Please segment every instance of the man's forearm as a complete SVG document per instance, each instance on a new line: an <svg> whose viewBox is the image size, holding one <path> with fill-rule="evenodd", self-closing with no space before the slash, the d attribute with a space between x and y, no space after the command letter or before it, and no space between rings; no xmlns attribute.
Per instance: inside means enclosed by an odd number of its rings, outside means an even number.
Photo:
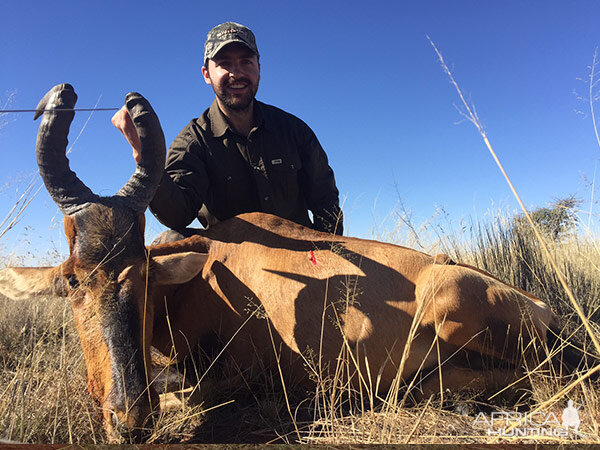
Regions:
<svg viewBox="0 0 600 450"><path fill-rule="evenodd" d="M151 211L162 224L174 230L182 229L188 226L196 217L197 209L190 206L183 192L165 171L155 195L149 206Z"/></svg>

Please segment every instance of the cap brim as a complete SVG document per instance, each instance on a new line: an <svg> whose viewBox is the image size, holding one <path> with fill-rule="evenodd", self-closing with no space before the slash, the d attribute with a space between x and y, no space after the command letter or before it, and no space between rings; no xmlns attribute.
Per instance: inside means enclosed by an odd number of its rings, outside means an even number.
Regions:
<svg viewBox="0 0 600 450"><path fill-rule="evenodd" d="M211 55L206 55L205 60L214 58L218 53L220 51L226 46L233 43L240 43L247 47L247 48L255 54L257 54L257 52L250 47L246 42L240 39L232 39L225 42L220 43L211 53Z"/></svg>

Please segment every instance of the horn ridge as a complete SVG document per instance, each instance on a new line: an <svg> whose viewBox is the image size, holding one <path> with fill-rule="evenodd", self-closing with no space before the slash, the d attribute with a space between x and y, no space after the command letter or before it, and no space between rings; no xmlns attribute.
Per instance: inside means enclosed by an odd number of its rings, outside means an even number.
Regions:
<svg viewBox="0 0 600 450"><path fill-rule="evenodd" d="M125 103L140 138L142 147L141 158L134 173L128 181L114 197L122 197L133 210L143 213L154 196L163 174L166 154L165 138L158 118L149 102L141 94L131 91L126 97Z"/></svg>
<svg viewBox="0 0 600 450"><path fill-rule="evenodd" d="M83 209L97 200L97 196L70 170L69 161L66 155L69 128L74 116L74 111L61 111L61 109L72 109L76 104L77 96L71 84L64 83L56 86L46 93L39 103L37 109L46 110L53 110L44 112L39 111L35 113L34 120L43 114L43 118L38 131L36 146L36 151L38 167L46 188L54 201L65 215L71 215Z"/></svg>

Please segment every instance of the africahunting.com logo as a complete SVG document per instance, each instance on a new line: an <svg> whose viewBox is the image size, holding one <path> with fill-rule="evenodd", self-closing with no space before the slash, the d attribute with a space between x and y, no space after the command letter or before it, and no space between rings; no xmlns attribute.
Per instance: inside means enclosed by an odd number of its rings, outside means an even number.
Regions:
<svg viewBox="0 0 600 450"><path fill-rule="evenodd" d="M559 418L554 412L508 412L504 411L494 412L486 416L484 413L480 412L474 420L473 425L479 427L483 426L487 428L487 436L515 437L535 437L542 436L565 437L569 437L569 429L577 433L580 423L578 408L575 408L572 400L568 400L568 405L563 411Z"/></svg>

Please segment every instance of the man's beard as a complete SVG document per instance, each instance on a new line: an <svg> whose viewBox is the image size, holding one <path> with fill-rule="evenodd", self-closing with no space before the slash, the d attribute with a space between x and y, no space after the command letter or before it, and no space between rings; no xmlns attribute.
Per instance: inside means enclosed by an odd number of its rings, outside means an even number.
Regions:
<svg viewBox="0 0 600 450"><path fill-rule="evenodd" d="M236 80L233 83L228 80L221 84L217 90L213 84L213 89L217 97L225 107L231 110L238 111L243 111L248 109L252 104L258 88L258 81L255 86L246 78ZM227 86L234 83L244 83L248 85L248 90L242 97L238 96L228 91Z"/></svg>

